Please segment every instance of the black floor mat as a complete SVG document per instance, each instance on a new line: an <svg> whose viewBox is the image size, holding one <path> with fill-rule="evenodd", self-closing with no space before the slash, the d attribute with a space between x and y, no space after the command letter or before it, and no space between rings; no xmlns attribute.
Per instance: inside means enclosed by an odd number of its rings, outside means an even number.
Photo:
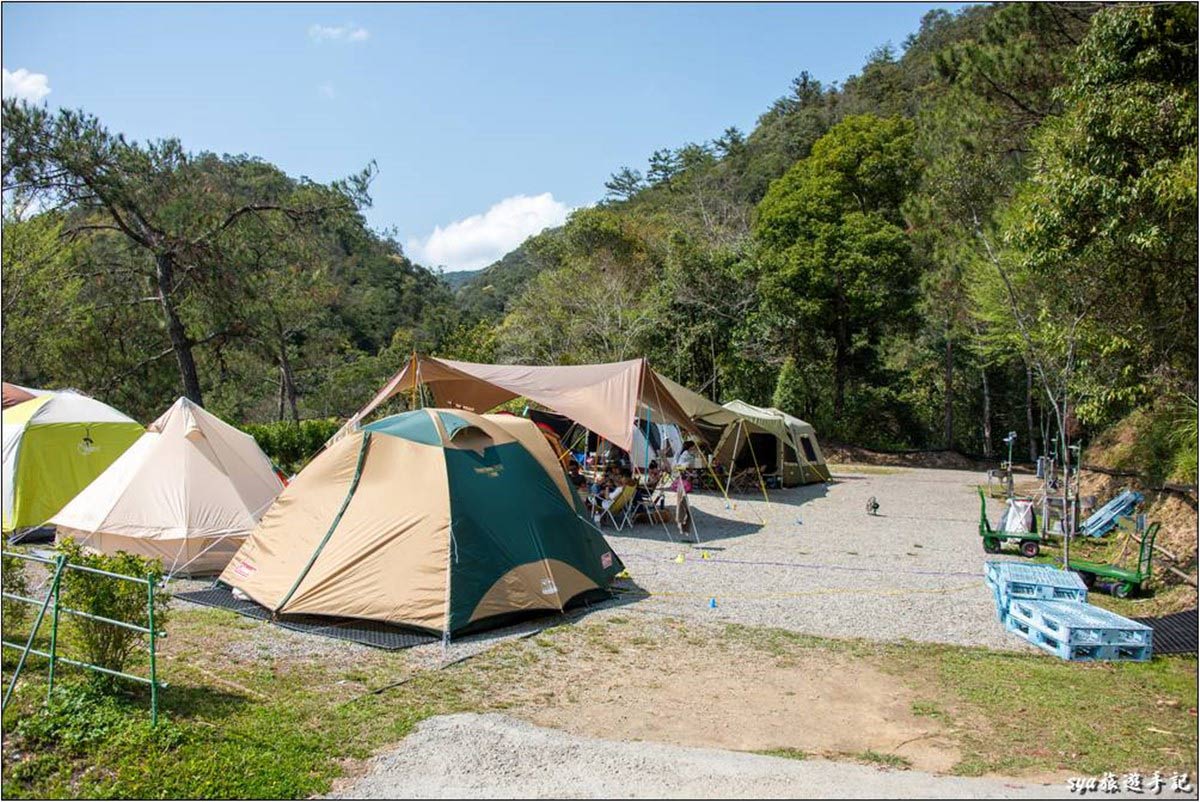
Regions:
<svg viewBox="0 0 1200 802"><path fill-rule="evenodd" d="M11 546L19 545L42 544L54 542L56 530L55 526L43 526L45 527L30 528L24 529L10 535L7 539L7 544Z"/></svg>
<svg viewBox="0 0 1200 802"><path fill-rule="evenodd" d="M302 615L282 616L273 620L269 611L257 603L234 598L231 588L219 586L211 589L178 593L174 594L176 598L196 604L224 609L252 618L271 622L286 629L350 641L364 645L387 650L397 650L439 641L439 636L388 624L360 619Z"/></svg>
<svg viewBox="0 0 1200 802"><path fill-rule="evenodd" d="M1156 618L1133 618L1137 622L1153 627L1153 654L1158 655L1181 654L1197 654L1198 626L1198 611L1194 609Z"/></svg>

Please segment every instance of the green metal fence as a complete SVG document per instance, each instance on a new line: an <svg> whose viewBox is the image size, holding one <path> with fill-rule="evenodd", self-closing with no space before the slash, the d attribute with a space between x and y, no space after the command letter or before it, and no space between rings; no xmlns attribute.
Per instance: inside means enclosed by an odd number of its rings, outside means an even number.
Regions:
<svg viewBox="0 0 1200 802"><path fill-rule="evenodd" d="M38 612L30 631L27 642L23 645L5 640L0 640L1 647L22 651L3 698L2 708L6 709L28 656L32 654L49 659L47 701L53 693L56 663L61 663L149 685L151 698L151 724L157 724L158 693L167 685L158 681L156 667L156 645L159 638L166 637L166 633L155 630L155 580L153 576L137 577L114 573L95 568L67 563L64 555L53 559L17 552L3 551L3 556L52 566L50 589L44 599L37 599L6 592L2 593L3 598L35 606ZM149 678L115 670L58 655L58 631L60 616L63 613L142 633L148 636ZM113 579L145 585L147 592L147 627L108 618L62 606L60 600L62 575L69 570L106 576ZM34 649L33 644L48 610L52 612L49 651Z"/></svg>

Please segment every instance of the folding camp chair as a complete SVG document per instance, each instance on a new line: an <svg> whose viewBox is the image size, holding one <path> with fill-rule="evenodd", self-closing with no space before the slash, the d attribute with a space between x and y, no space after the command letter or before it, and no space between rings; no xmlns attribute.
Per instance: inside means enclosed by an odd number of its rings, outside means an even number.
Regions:
<svg viewBox="0 0 1200 802"><path fill-rule="evenodd" d="M732 475L729 481L728 491L732 493L752 493L757 492L759 488L757 471L752 468L746 468Z"/></svg>
<svg viewBox="0 0 1200 802"><path fill-rule="evenodd" d="M607 508L604 508L602 500L596 499L597 509L595 520L598 525L603 526L606 519L610 522L617 531L633 525L632 515L633 507L633 500L636 494L636 488L632 486L626 486Z"/></svg>
<svg viewBox="0 0 1200 802"><path fill-rule="evenodd" d="M669 485L669 475L665 473L654 488L648 488L645 497L635 493L632 515L634 521L644 516L648 522L663 524L665 520L662 507L665 503L664 488Z"/></svg>

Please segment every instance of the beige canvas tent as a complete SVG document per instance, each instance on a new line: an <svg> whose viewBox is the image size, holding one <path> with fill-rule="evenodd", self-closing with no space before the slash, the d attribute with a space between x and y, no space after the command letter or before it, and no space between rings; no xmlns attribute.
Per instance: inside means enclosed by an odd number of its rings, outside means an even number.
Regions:
<svg viewBox="0 0 1200 802"><path fill-rule="evenodd" d="M343 437L319 454L287 487L221 575L220 580L276 614L306 614L371 619L450 635L509 614L541 610L561 610L584 593L606 589L623 565L588 519L552 448L533 421L510 415L480 415L456 409L420 409L381 419Z"/></svg>
<svg viewBox="0 0 1200 802"><path fill-rule="evenodd" d="M228 425L185 398L180 398L121 456L49 521L58 528L58 537L72 537L87 546L108 553L122 551L161 559L165 573L210 574L221 571L283 487L254 438Z"/></svg>
<svg viewBox="0 0 1200 802"><path fill-rule="evenodd" d="M481 414L515 398L525 398L574 421L628 452L632 448L637 419L676 424L692 432L696 431L690 417L660 377L642 359L591 365L563 366L487 365L413 355L403 369L394 376L365 407L353 416L334 439L358 428L362 421L388 399L405 392L432 405L461 408Z"/></svg>
<svg viewBox="0 0 1200 802"><path fill-rule="evenodd" d="M735 416L733 421L727 425L714 451L714 460L724 464L731 472L753 466L766 475L780 475L784 487L829 480L830 474L812 426L804 421L772 408L761 408L736 400L723 405L725 410Z"/></svg>

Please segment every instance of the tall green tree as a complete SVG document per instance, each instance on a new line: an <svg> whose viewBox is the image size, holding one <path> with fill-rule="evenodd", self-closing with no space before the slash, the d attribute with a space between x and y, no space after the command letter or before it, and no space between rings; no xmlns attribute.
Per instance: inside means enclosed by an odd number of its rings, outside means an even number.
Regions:
<svg viewBox="0 0 1200 802"><path fill-rule="evenodd" d="M66 228L74 236L115 236L123 239L132 252L112 274L136 286L148 281L157 305L185 395L200 404L203 393L194 353L197 347L226 333L189 330L183 310L192 287L213 280L224 270L228 238L247 220L264 215L283 215L300 225L316 225L333 214L353 213L365 198L367 174L322 194L314 203L292 206L231 193L224 171L207 170L173 138L139 145L107 130L96 117L66 108L57 112L8 99L3 103L3 189L20 198L37 198L70 210L72 219Z"/></svg>
<svg viewBox="0 0 1200 802"><path fill-rule="evenodd" d="M1150 393L1168 390L1195 396L1197 339L1197 185L1197 8L1187 4L1114 7L1098 13L1073 62L1071 80L1055 95L1064 112L1043 126L1035 140L1037 166L1021 199L1008 240L1021 251L1027 268L1057 286L1098 281L1111 302L1097 304L1088 314L1112 336L1105 351L1089 358L1081 415L1098 423L1130 408Z"/></svg>
<svg viewBox="0 0 1200 802"><path fill-rule="evenodd" d="M847 384L874 363L882 333L910 318L916 298L917 276L900 209L918 174L914 161L912 123L904 119L857 116L843 120L813 146L812 154L773 184L758 208L755 236L762 250L762 302L769 319L783 336L784 353L802 361L807 355L802 344L811 337L829 340L833 353L833 408L835 419L844 413Z"/></svg>

